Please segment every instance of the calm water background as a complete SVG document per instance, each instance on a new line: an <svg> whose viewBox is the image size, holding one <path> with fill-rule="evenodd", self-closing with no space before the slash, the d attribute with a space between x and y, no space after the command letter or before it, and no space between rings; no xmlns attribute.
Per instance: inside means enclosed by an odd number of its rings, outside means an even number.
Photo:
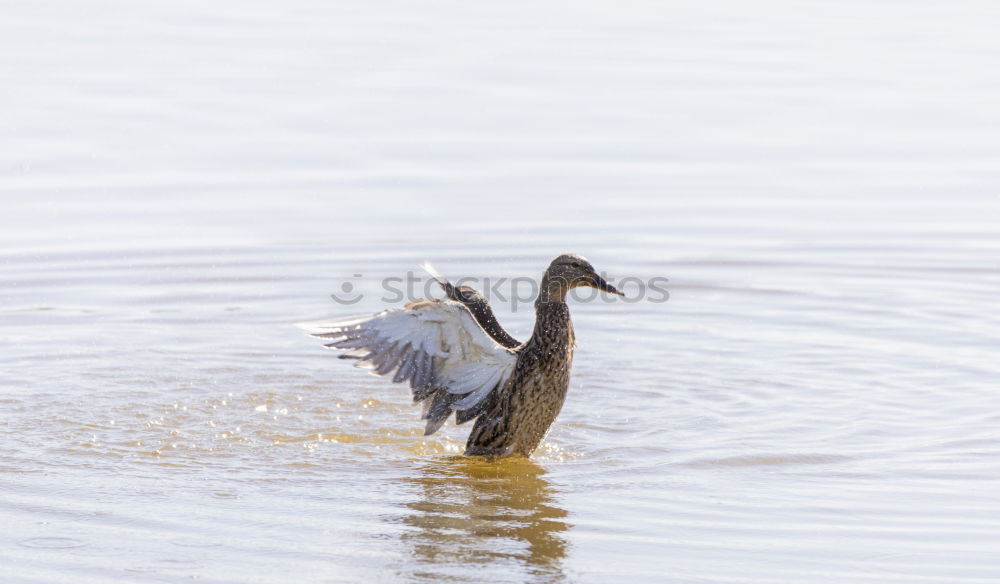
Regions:
<svg viewBox="0 0 1000 584"><path fill-rule="evenodd" d="M1000 582L1000 34L1000 7L992 2L707 2L695 6L657 3L524 3L216 2L56 2L7 2L0 25L0 387L0 581L9 582L610 582L628 574L634 582ZM383 309L381 278L401 276L427 258L452 278L536 276L562 251L582 252L610 276L670 277L670 302L588 302L572 306L579 342L570 397L551 433L533 460L491 464L458 458L469 428L450 425L427 439L405 389L351 368L289 325L294 321ZM502 320L521 339L531 333L531 309L494 301ZM329 299L347 281L364 297L348 308Z"/></svg>

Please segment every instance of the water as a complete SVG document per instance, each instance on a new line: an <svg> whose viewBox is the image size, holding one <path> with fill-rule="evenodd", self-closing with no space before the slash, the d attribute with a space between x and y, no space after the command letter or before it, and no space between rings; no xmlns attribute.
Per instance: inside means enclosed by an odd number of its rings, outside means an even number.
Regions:
<svg viewBox="0 0 1000 584"><path fill-rule="evenodd" d="M0 523L0 578L5 582L560 582L851 582L996 582L1000 577L1000 402L999 375L1000 119L1000 12L992 3L703 3L696 7L629 2L609 13L607 5L294 3L58 2L8 5L0 30L0 153L0 339ZM567 406L533 459L493 464L460 458L468 427L448 426L427 439L405 389L354 370L289 325L296 321L383 309L381 279L401 276L427 258L451 278L536 276L563 251L582 252L611 277L669 278L670 302L580 302L572 306L579 345ZM494 301L501 320L520 339L531 333L531 307ZM329 299L346 281L364 297L348 308Z"/></svg>

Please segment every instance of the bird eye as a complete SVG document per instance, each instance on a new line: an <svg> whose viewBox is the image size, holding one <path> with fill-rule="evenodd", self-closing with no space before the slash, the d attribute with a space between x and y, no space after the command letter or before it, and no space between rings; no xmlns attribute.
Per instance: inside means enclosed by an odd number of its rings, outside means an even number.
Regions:
<svg viewBox="0 0 1000 584"><path fill-rule="evenodd" d="M572 261L571 266L575 268L579 268L580 266L581 265L577 262L573 262Z"/></svg>

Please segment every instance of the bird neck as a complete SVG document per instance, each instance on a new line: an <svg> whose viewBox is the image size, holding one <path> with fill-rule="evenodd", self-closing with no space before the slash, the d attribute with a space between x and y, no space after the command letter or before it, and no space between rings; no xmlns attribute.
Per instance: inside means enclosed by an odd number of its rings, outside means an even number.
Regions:
<svg viewBox="0 0 1000 584"><path fill-rule="evenodd" d="M536 321L531 341L534 345L542 347L572 347L575 341L568 305L562 301L551 301L547 302L536 302Z"/></svg>
<svg viewBox="0 0 1000 584"><path fill-rule="evenodd" d="M542 305L550 303L558 303L565 304L565 299L569 289L564 280L557 278L553 278L546 272L543 276L540 286L540 291L535 303L537 309Z"/></svg>

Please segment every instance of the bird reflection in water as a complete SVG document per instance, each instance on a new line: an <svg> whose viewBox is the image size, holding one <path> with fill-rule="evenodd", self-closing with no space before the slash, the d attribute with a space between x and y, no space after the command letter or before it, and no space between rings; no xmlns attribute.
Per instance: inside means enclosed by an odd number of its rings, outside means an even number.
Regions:
<svg viewBox="0 0 1000 584"><path fill-rule="evenodd" d="M406 505L413 511L402 518L403 523L416 529L403 534L403 541L411 547L416 565L408 567L415 579L461 581L505 580L556 582L563 579L562 565L568 545L561 534L571 527L565 520L568 513L553 502L557 492L543 477L545 470L528 459L516 458L490 461L480 458L455 457L421 464L415 475L404 480L417 486L418 499ZM483 571L491 568L500 572L486 576Z"/></svg>

